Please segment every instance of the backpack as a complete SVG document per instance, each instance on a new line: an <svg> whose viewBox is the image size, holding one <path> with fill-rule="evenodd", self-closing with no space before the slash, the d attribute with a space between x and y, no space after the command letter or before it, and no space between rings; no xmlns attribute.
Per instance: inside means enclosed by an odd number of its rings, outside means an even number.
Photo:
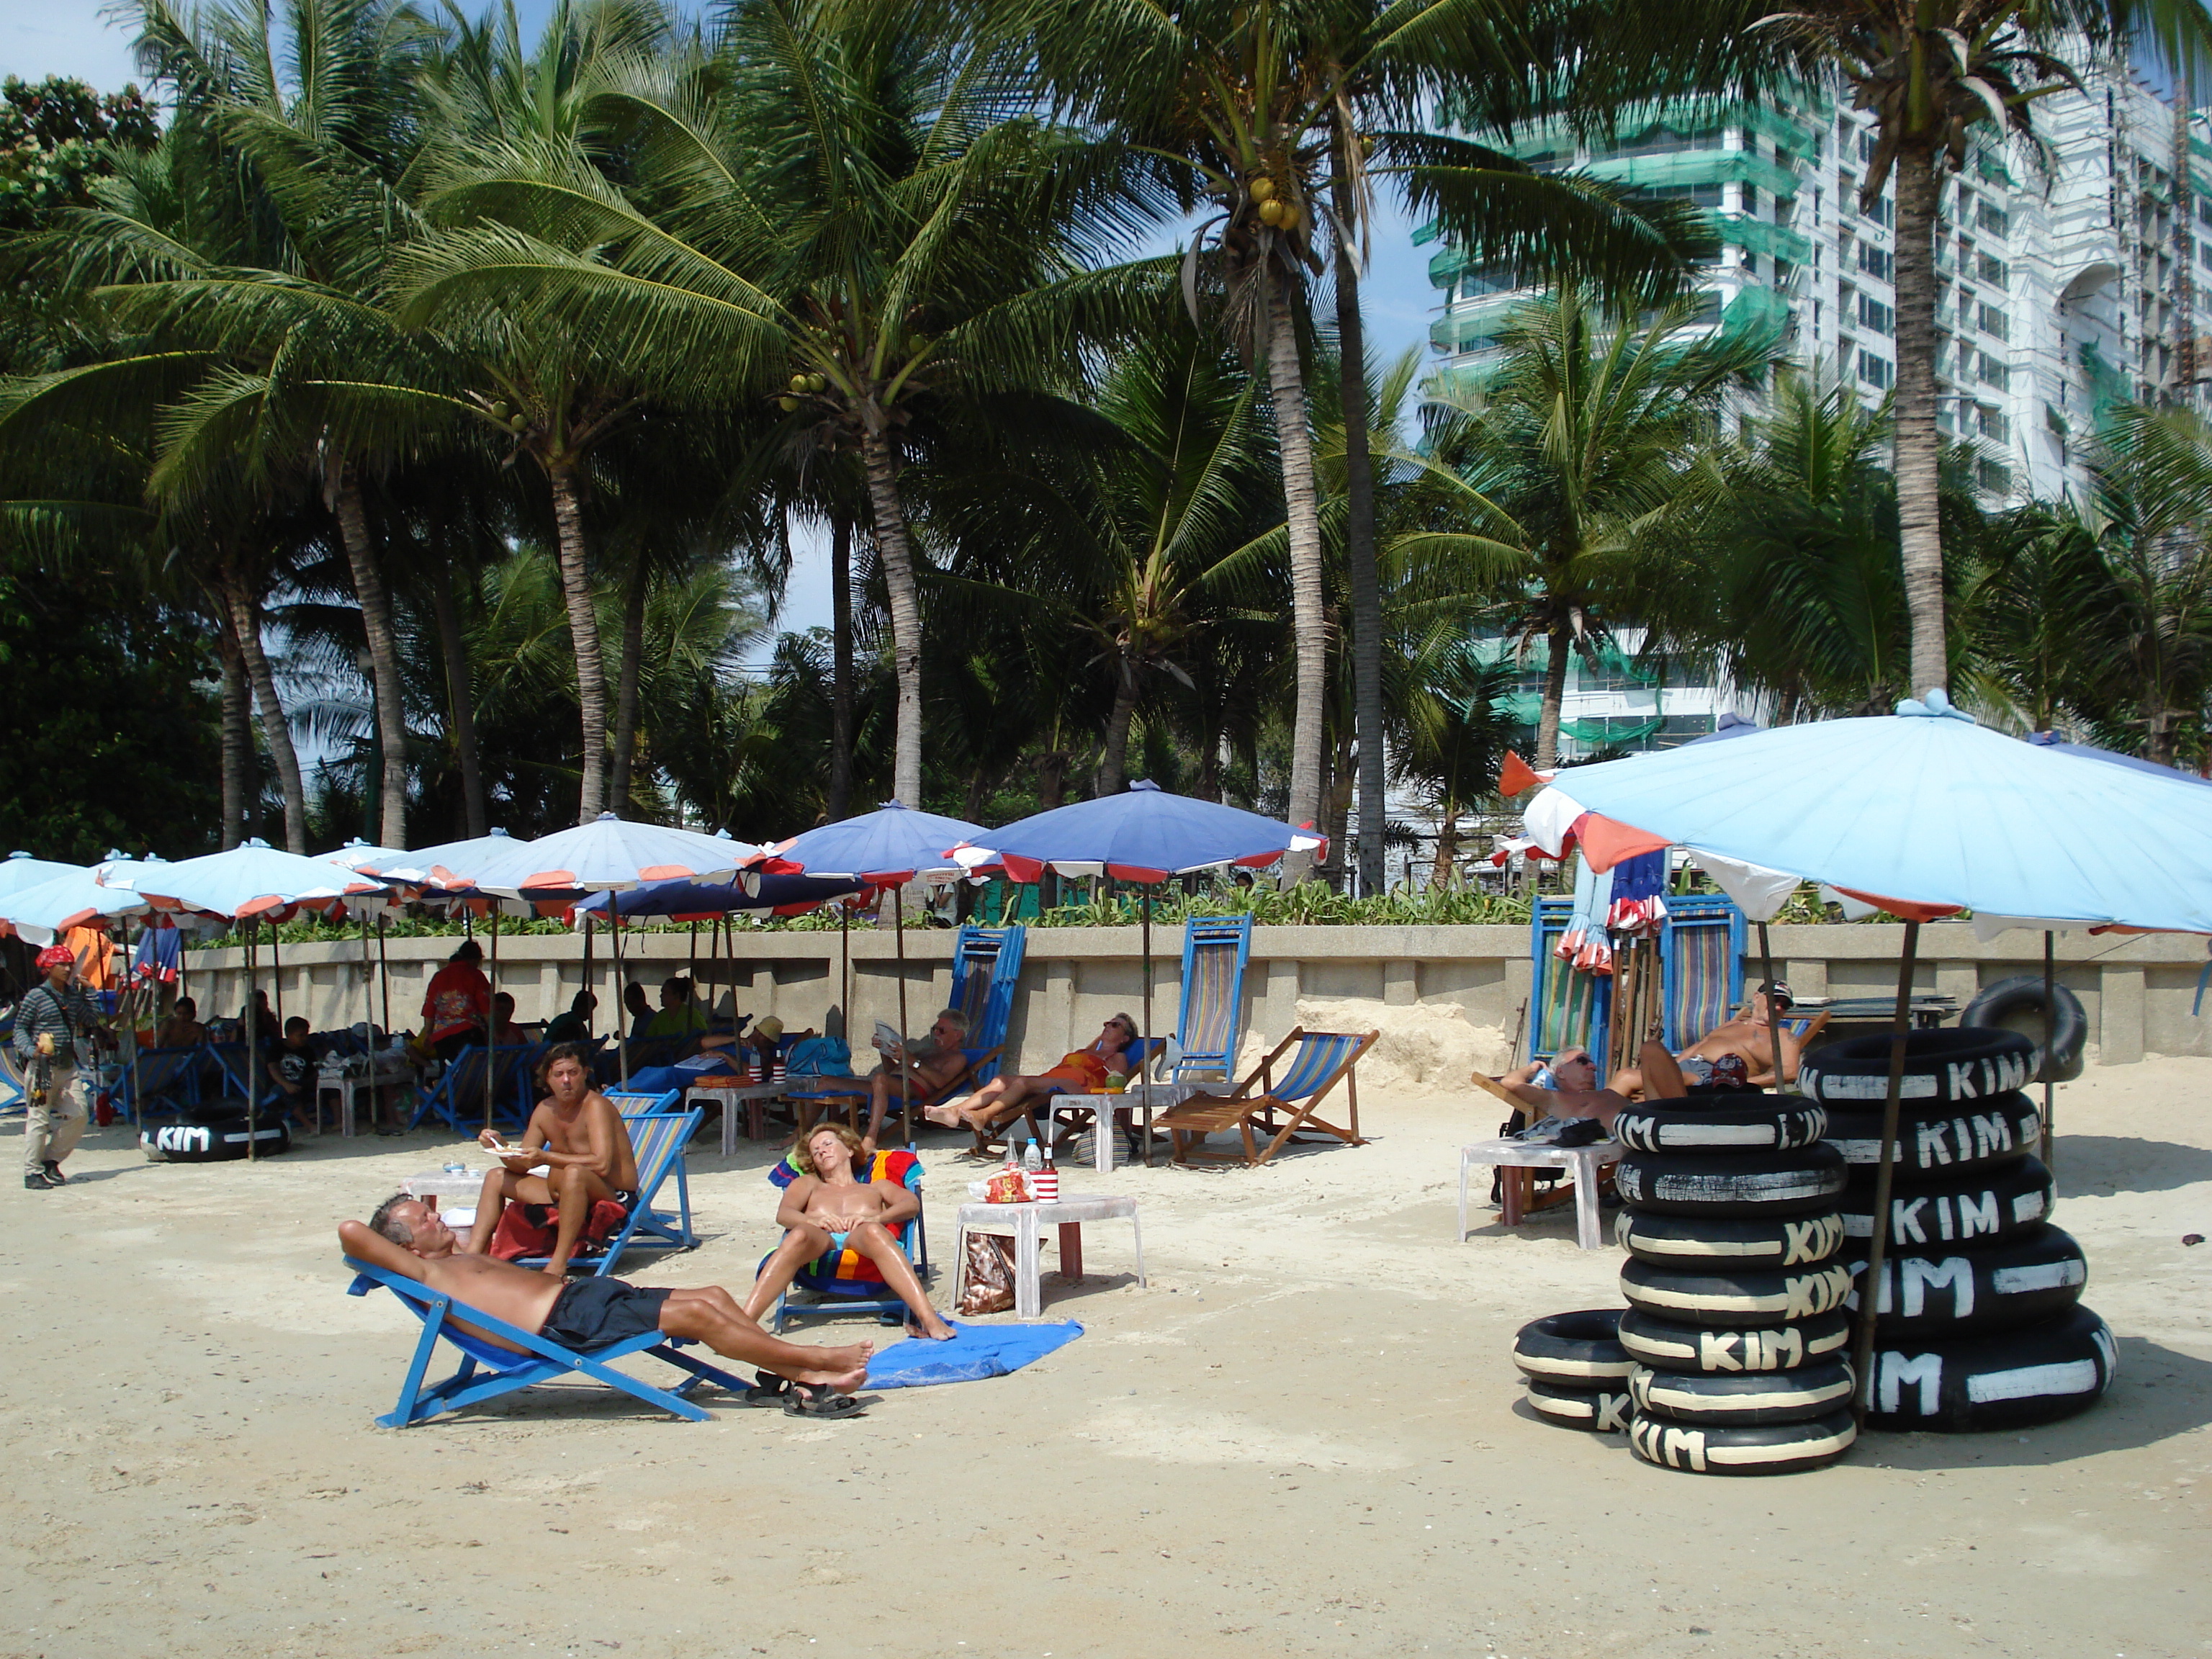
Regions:
<svg viewBox="0 0 2212 1659"><path fill-rule="evenodd" d="M816 1036L801 1039L793 1046L785 1057L787 1073L791 1076L852 1076L850 1051L844 1039L834 1036Z"/></svg>

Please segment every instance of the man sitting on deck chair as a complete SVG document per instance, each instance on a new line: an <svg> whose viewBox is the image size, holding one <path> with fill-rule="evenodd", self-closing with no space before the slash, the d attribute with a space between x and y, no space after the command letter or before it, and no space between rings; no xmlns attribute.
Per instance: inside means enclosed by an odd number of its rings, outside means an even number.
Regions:
<svg viewBox="0 0 2212 1659"><path fill-rule="evenodd" d="M783 1192L776 1219L787 1231L776 1249L763 1264L743 1311L756 1322L763 1317L801 1271L831 1250L852 1249L869 1259L909 1310L908 1331L935 1340L951 1340L957 1333L935 1311L899 1241L898 1231L919 1212L920 1200L905 1187L891 1180L861 1183L854 1176L854 1160L862 1156L860 1137L844 1125L822 1124L811 1130L795 1161L803 1171Z"/></svg>
<svg viewBox="0 0 2212 1659"><path fill-rule="evenodd" d="M861 1143L861 1151L871 1155L877 1150L884 1115L901 1099L900 1074L903 1068L911 1096L925 1099L951 1084L967 1065L963 1048L969 1035L967 1018L957 1010L947 1009L937 1015L925 1042L898 1045L867 1078L871 1103L869 1121Z"/></svg>
<svg viewBox="0 0 2212 1659"><path fill-rule="evenodd" d="M1774 981L1761 985L1747 1001L1744 1009L1674 1059L1687 1087L1707 1092L1774 1089L1774 1031L1769 1022L1777 1015L1787 1015L1793 1003L1787 983ZM1683 1091L1667 1089L1654 1093L1648 1089L1641 1064L1623 1068L1609 1080L1608 1089L1632 1099L1647 1095L1658 1098L1673 1097ZM1802 1042L1785 1028L1779 1030L1784 1082L1793 1081L1797 1074Z"/></svg>
<svg viewBox="0 0 2212 1659"><path fill-rule="evenodd" d="M793 1409L803 1415L847 1416L860 1409L849 1393L864 1382L872 1343L833 1347L801 1346L774 1337L745 1315L729 1291L718 1286L683 1289L648 1289L604 1276L556 1284L544 1275L478 1253L467 1252L434 1209L403 1194L386 1200L368 1225L350 1219L340 1224L339 1239L346 1255L421 1283L453 1300L574 1350L587 1352L653 1330L704 1343L718 1353L787 1379L802 1391ZM512 1347L498 1337L469 1327L462 1328L494 1346ZM764 1388L757 1393L781 1397L781 1391Z"/></svg>
<svg viewBox="0 0 2212 1659"><path fill-rule="evenodd" d="M548 1051L542 1073L550 1096L538 1104L520 1143L526 1151L502 1158L501 1167L487 1171L466 1249L470 1255L483 1255L508 1201L559 1206L556 1240L543 1273L556 1278L563 1276L596 1200L611 1200L628 1210L638 1201L638 1170L629 1135L611 1101L592 1085L588 1064L580 1045L560 1043ZM497 1132L487 1129L479 1137L487 1148L498 1145ZM550 1166L545 1177L528 1173L539 1163Z"/></svg>

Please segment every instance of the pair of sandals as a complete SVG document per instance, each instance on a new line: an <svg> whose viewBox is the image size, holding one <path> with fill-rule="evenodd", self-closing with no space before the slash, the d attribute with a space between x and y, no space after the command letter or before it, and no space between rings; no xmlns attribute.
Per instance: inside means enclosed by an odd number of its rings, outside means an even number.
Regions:
<svg viewBox="0 0 2212 1659"><path fill-rule="evenodd" d="M756 1372L756 1385L745 1390L741 1401L744 1406L759 1408L780 1407L788 1415L823 1419L839 1419L857 1416L865 1411L865 1406L854 1396L837 1393L825 1385L804 1384L763 1370Z"/></svg>

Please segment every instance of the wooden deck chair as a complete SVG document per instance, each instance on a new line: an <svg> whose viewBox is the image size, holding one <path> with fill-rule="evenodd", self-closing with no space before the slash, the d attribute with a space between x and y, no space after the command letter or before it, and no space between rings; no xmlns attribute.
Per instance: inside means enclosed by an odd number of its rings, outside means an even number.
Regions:
<svg viewBox="0 0 2212 1659"><path fill-rule="evenodd" d="M969 1042L975 1049L1000 1050L1005 1042L1013 998L1025 951L1025 927L1018 926L992 929L970 923L962 925L955 939L952 983L948 1005L967 1018ZM988 1081L998 1073L998 1057L994 1051L991 1059L972 1074L975 1084Z"/></svg>
<svg viewBox="0 0 2212 1659"><path fill-rule="evenodd" d="M1030 1136L1056 1151L1079 1133L1097 1117L1097 1107L1091 1101L1061 1106L1057 1104L1070 1091L1058 1090L1030 1106L998 1130L990 1132L990 1139L1003 1144L1005 1135L1017 1125L1026 1125ZM1134 1073L1140 1073L1157 1060L1167 1044L1165 1037L1153 1037L1148 1044L1140 1037L1132 1044L1131 1054L1136 1063ZM1035 1115L1040 1110L1052 1113L1053 1133L1048 1137L1037 1133ZM993 1147L980 1133L974 1152L987 1156ZM1133 1107L1119 1106L1110 1109L1113 1117L1125 1121Z"/></svg>
<svg viewBox="0 0 2212 1659"><path fill-rule="evenodd" d="M763 1322L772 1334L781 1335L793 1320L860 1313L874 1314L884 1324L902 1325L911 1315L902 1301L889 1290L874 1263L855 1250L830 1250L800 1272ZM923 1169L916 1154L906 1149L878 1149L866 1175L866 1181L890 1180L904 1186L921 1201ZM898 1242L924 1285L929 1285L935 1275L927 1255L924 1211L920 1208L902 1231ZM767 1178L781 1191L802 1173L790 1154L769 1170ZM809 1299L793 1300L792 1291L803 1291ZM769 1258L764 1254L756 1274Z"/></svg>
<svg viewBox="0 0 2212 1659"><path fill-rule="evenodd" d="M569 1271L608 1276L626 1251L645 1249L672 1253L696 1247L688 1198L687 1145L704 1114L700 1108L684 1111L661 1111L622 1117L630 1139L638 1169L638 1193L624 1225L606 1240L604 1249L587 1255L580 1248L569 1264ZM678 1211L672 1215L655 1208L653 1201L672 1172L677 1182ZM520 1265L541 1268L549 1258L541 1255L519 1258Z"/></svg>
<svg viewBox="0 0 2212 1659"><path fill-rule="evenodd" d="M401 1386L396 1409L375 1419L383 1426L398 1429L544 1382L581 1375L686 1420L709 1421L709 1413L684 1398L705 1381L741 1395L749 1384L678 1350L691 1343L653 1331L588 1352L573 1349L431 1290L424 1285L349 1257L345 1261L356 1273L347 1294L363 1297L380 1287L388 1289L422 1322L422 1330ZM690 1375L673 1389L664 1389L612 1368L611 1361L645 1353ZM441 1382L425 1387L425 1379L435 1347L442 1340L463 1356L458 1371ZM514 1346L505 1349L457 1326L457 1317Z"/></svg>
<svg viewBox="0 0 2212 1659"><path fill-rule="evenodd" d="M1559 1169L1495 1165L1492 1201L1498 1203L1502 1214L1518 1219L1535 1212L1576 1203L1577 1183L1566 1171ZM1478 1073L1469 1081L1507 1105L1510 1112L1526 1118L1530 1108L1500 1082ZM1601 1195L1613 1188L1613 1176L1608 1171L1598 1182Z"/></svg>
<svg viewBox="0 0 2212 1659"><path fill-rule="evenodd" d="M1242 1161L1252 1167L1269 1161L1301 1131L1316 1131L1351 1146L1365 1144L1358 1133L1354 1065L1378 1038L1380 1033L1312 1033L1296 1027L1238 1085L1231 1097L1194 1096L1155 1116L1155 1127L1170 1133L1175 1162L1236 1162L1235 1156L1205 1152L1201 1148L1207 1135L1235 1130L1243 1140ZM1330 1124L1315 1115L1322 1101L1340 1079L1346 1085L1349 1127ZM1297 1050L1278 1081L1273 1075L1277 1061L1295 1045ZM1255 1140L1255 1128L1270 1135L1263 1149Z"/></svg>
<svg viewBox="0 0 2212 1659"><path fill-rule="evenodd" d="M1249 954L1252 918L1243 915L1190 918L1185 924L1180 999L1176 1037L1180 1054L1167 1080L1185 1082L1227 1081L1233 1077L1243 1026L1243 986Z"/></svg>

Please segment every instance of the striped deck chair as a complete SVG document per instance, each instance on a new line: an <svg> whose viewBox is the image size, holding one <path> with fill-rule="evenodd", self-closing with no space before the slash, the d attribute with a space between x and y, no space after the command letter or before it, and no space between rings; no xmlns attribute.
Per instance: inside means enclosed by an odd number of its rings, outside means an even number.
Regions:
<svg viewBox="0 0 2212 1659"><path fill-rule="evenodd" d="M815 1079L816 1087L790 1090L781 1097L793 1108L797 1136L802 1139L817 1121L825 1121L842 1109L855 1133L862 1132L862 1117L869 1107L871 1097L869 1079L855 1077L848 1085L828 1076ZM915 1113L970 1091L995 1070L1002 1054L1002 1046L963 1048L963 1066L943 1087L929 1094L915 1094L908 1103ZM910 1134L911 1122L902 1124L901 1132ZM890 1103L895 1111L899 1104L896 1095Z"/></svg>
<svg viewBox="0 0 2212 1659"><path fill-rule="evenodd" d="M1742 1001L1746 923L1741 911L1723 895L1668 898L1668 914L1661 935L1664 1043L1672 1054L1686 1051L1728 1019Z"/></svg>
<svg viewBox="0 0 2212 1659"><path fill-rule="evenodd" d="M662 1111L622 1117L631 1141L638 1171L638 1194L626 1223L605 1242L605 1249L587 1255L580 1249L571 1260L568 1270L606 1277L626 1251L647 1249L672 1253L696 1247L689 1205L685 1148L704 1113L695 1108L687 1111ZM678 1185L678 1211L673 1216L654 1207L653 1200L672 1172ZM549 1258L541 1255L518 1258L521 1266L541 1268Z"/></svg>
<svg viewBox="0 0 2212 1659"><path fill-rule="evenodd" d="M114 1102L128 1122L137 1123L144 1113L163 1114L186 1110L195 1103L201 1055L198 1047L183 1048L148 1048L140 1049L134 1087L132 1068L125 1062L113 1096Z"/></svg>
<svg viewBox="0 0 2212 1659"><path fill-rule="evenodd" d="M902 1324L909 1314L902 1301L887 1290L878 1267L865 1256L849 1249L826 1254L797 1275L790 1290L805 1292L809 1299L794 1301L787 1290L764 1322L772 1334L781 1334L792 1320L864 1312L875 1314L884 1324ZM921 1199L923 1170L917 1156L910 1150L878 1150L865 1179L896 1181ZM923 1215L920 1210L901 1232L900 1243L926 1286L934 1276L927 1255ZM793 1152L771 1168L767 1177L779 1189L787 1188L801 1174Z"/></svg>
<svg viewBox="0 0 2212 1659"><path fill-rule="evenodd" d="M1609 1033L1612 980L1578 970L1553 953L1566 929L1573 901L1565 897L1546 897L1536 900L1531 923L1532 989L1528 1007L1528 1057L1548 1062L1564 1048L1577 1046L1602 1057Z"/></svg>
<svg viewBox="0 0 2212 1659"><path fill-rule="evenodd" d="M1239 1161L1235 1155L1204 1152L1203 1141L1211 1134L1237 1130L1243 1142L1242 1161L1251 1167L1268 1162L1301 1131L1316 1131L1352 1146L1365 1144L1358 1133L1354 1065L1378 1038L1379 1031L1348 1034L1311 1032L1295 1028L1226 1097L1194 1096L1156 1116L1154 1125L1170 1133L1176 1163ZM1349 1127L1332 1125L1315 1115L1322 1099L1340 1079L1346 1085ZM1296 1052L1278 1080L1274 1075L1276 1062L1296 1044ZM1271 1136L1263 1148L1256 1143L1255 1129Z"/></svg>
<svg viewBox="0 0 2212 1659"><path fill-rule="evenodd" d="M734 1394L744 1395L750 1384L678 1351L690 1342L653 1331L588 1352L572 1349L371 1264L347 1256L345 1264L356 1272L347 1294L363 1297L380 1287L391 1290L422 1322L422 1331L404 1379L395 1410L375 1419L383 1426L398 1429L538 1383L580 1376L595 1380L686 1420L709 1421L708 1413L684 1398L702 1382L711 1382ZM609 1361L644 1353L690 1374L675 1389L664 1389L614 1369ZM463 1362L452 1377L425 1386L429 1363L441 1340L459 1351ZM470 1324L515 1346L505 1349L459 1326L464 1315Z"/></svg>
<svg viewBox="0 0 2212 1659"><path fill-rule="evenodd" d="M948 1004L968 1019L969 1043L976 1049L997 1050L1004 1045L1013 998L1025 951L1025 927L1019 926L993 928L963 923L955 939L952 983ZM996 1053L971 1071L970 1082L980 1085L998 1073L998 1059Z"/></svg>
<svg viewBox="0 0 2212 1659"><path fill-rule="evenodd" d="M1188 1082L1216 1080L1226 1082L1233 1076L1243 1025L1243 979L1249 956L1252 918L1248 915L1190 918L1185 924L1180 1003L1176 1038L1180 1052L1169 1080Z"/></svg>

